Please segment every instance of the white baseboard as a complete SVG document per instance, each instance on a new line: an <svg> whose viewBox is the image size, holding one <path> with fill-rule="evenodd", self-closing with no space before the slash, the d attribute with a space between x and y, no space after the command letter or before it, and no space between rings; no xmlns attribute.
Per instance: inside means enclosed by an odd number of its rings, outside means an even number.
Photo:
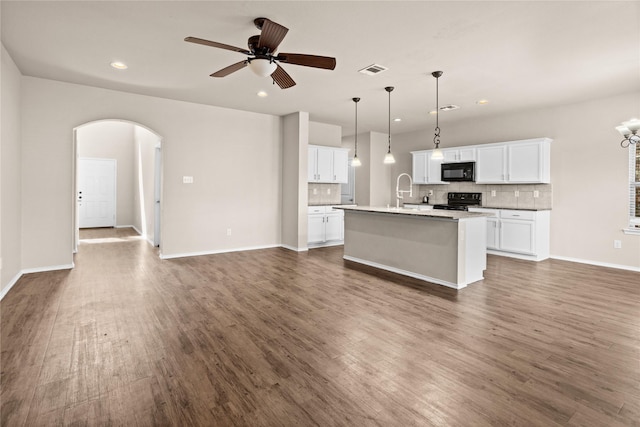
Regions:
<svg viewBox="0 0 640 427"><path fill-rule="evenodd" d="M625 270L637 272L640 272L640 267L636 267L617 264L606 263L576 258L560 256L551 255L550 258L553 259L579 263L605 267Z"/></svg>
<svg viewBox="0 0 640 427"><path fill-rule="evenodd" d="M467 283L458 284L431 277L400 269L353 257L345 255L344 254L343 259L365 265L388 271L432 283L444 286L455 289L461 289L467 286ZM477 280L483 280L481 278Z"/></svg>
<svg viewBox="0 0 640 427"><path fill-rule="evenodd" d="M23 274L20 270L2 291L0 294L0 300L2 300L12 287L16 284L18 280L22 277Z"/></svg>
<svg viewBox="0 0 640 427"><path fill-rule="evenodd" d="M208 255L237 252L246 251L275 248L282 245L275 245L269 245L237 248L218 250L208 251L192 252L188 253L168 254L160 254L160 259L173 259L178 258L199 256Z"/></svg>
<svg viewBox="0 0 640 427"><path fill-rule="evenodd" d="M282 248L296 252L304 252L308 251L308 248L297 248L289 245L285 245L283 244L279 246L282 247Z"/></svg>
<svg viewBox="0 0 640 427"><path fill-rule="evenodd" d="M14 277L9 283L2 291L0 294L0 300L2 300L9 291L18 281L24 274L44 272L62 270L70 269L74 268L74 264L72 263L70 264L60 265L34 268L24 269L17 273Z"/></svg>

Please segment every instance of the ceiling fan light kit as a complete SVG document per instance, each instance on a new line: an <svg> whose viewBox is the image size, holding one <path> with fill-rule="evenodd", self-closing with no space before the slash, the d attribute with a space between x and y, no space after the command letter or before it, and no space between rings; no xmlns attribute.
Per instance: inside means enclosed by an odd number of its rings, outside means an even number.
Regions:
<svg viewBox="0 0 640 427"><path fill-rule="evenodd" d="M257 75L261 77L265 77L269 76L276 70L277 66L275 62L265 59L256 58L252 60L248 60L248 67Z"/></svg>
<svg viewBox="0 0 640 427"><path fill-rule="evenodd" d="M278 63L285 63L316 68L334 70L336 65L336 58L323 56L289 53L282 53L276 54L277 49L289 30L285 27L266 18L261 17L254 20L255 26L262 31L259 35L251 36L248 40L248 50L234 46L195 37L186 37L184 41L237 52L246 55L247 59L231 65L211 74L211 77L221 78L248 66L256 74L262 77L271 76L275 84L284 89L294 86L295 82Z"/></svg>

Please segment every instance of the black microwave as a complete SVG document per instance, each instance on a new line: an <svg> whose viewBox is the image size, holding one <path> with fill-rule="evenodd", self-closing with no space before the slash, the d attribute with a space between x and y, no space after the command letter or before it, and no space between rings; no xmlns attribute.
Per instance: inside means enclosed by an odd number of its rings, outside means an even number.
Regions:
<svg viewBox="0 0 640 427"><path fill-rule="evenodd" d="M445 163L441 164L441 180L447 182L469 181L474 182L475 180L475 162L464 162L462 163Z"/></svg>

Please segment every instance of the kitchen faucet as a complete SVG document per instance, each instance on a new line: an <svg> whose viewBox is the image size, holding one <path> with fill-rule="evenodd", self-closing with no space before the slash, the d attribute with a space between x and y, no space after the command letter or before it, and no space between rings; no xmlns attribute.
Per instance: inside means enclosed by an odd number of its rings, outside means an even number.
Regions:
<svg viewBox="0 0 640 427"><path fill-rule="evenodd" d="M405 193L409 193L409 196L412 197L412 189L413 183L412 179L410 175L406 173L402 173L397 177L396 190L396 197L397 199L396 208L399 209L399 205L400 199L404 199L403 194ZM400 190L400 180L402 176L407 176L409 180L409 190Z"/></svg>

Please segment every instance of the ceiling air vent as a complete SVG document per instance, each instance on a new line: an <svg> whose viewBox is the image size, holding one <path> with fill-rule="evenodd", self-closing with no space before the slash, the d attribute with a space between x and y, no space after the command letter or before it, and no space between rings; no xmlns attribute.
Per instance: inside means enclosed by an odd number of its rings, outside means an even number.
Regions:
<svg viewBox="0 0 640 427"><path fill-rule="evenodd" d="M361 73L368 75L375 75L385 71L389 69L385 67L377 64L372 64L358 71Z"/></svg>

